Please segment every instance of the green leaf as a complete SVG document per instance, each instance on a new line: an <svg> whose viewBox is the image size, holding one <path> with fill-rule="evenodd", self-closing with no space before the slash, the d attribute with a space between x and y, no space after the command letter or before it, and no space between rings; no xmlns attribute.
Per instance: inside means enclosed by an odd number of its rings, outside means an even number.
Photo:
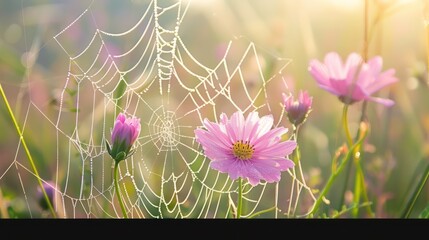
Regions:
<svg viewBox="0 0 429 240"><path fill-rule="evenodd" d="M111 149L109 144L107 140L106 141L106 147L109 154L109 155L113 155L111 153Z"/></svg>
<svg viewBox="0 0 429 240"><path fill-rule="evenodd" d="M76 95L77 91L78 90L69 89L71 88L66 88L65 91L72 97Z"/></svg>
<svg viewBox="0 0 429 240"><path fill-rule="evenodd" d="M122 75L120 81L118 84L114 93L114 98L116 101L116 111L119 112L121 111L121 102L123 98L121 97L124 95L127 85Z"/></svg>
<svg viewBox="0 0 429 240"><path fill-rule="evenodd" d="M401 218L408 218L411 214L413 208L419 196L424 188L425 185L429 178L429 164L427 164L427 158L422 159L422 164L426 164L426 167L424 171L421 175L421 177L417 185L413 190L411 196L405 206L406 206L403 211ZM418 170L419 172L421 168L422 169L419 164L417 172Z"/></svg>
<svg viewBox="0 0 429 240"><path fill-rule="evenodd" d="M276 206L273 206L273 207L257 212L248 217L249 218L253 218L265 213L272 211L277 210Z"/></svg>
<svg viewBox="0 0 429 240"><path fill-rule="evenodd" d="M429 205L427 205L427 207L419 214L418 218L429 219Z"/></svg>

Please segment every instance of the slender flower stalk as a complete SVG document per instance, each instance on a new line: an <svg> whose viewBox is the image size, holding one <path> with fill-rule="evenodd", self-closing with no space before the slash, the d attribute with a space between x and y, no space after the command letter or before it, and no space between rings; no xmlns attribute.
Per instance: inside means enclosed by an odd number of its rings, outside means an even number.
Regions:
<svg viewBox="0 0 429 240"><path fill-rule="evenodd" d="M429 81L429 1L425 1L424 8L424 24L426 32L426 49L427 67L427 81ZM427 82L428 83L429 85L429 82Z"/></svg>
<svg viewBox="0 0 429 240"><path fill-rule="evenodd" d="M339 166L333 166L333 171L330 176L325 186L319 195L312 208L308 214L307 217L312 217L317 213L322 202L331 188L334 182L338 176L344 169L348 162L352 157L355 153L355 149L358 148L366 137L368 133L368 127L366 123L362 122L361 121L360 128L360 135L358 141L349 148L346 154L342 159Z"/></svg>
<svg viewBox="0 0 429 240"><path fill-rule="evenodd" d="M240 219L242 215L243 195L243 181L241 177L239 177L238 182L238 198L237 209L236 218L239 219Z"/></svg>
<svg viewBox="0 0 429 240"><path fill-rule="evenodd" d="M354 198L353 202L358 204L360 200L361 194L362 193L365 200L368 201L367 190L366 191L365 180L360 160L361 158L360 150L361 146L359 144L354 150L351 156L356 167L355 185L354 190ZM343 126L345 133L347 141L349 147L352 147L353 143L353 140L351 136L348 124L348 104L344 104L343 113ZM351 213L355 216L357 216L359 208L354 208ZM368 204L367 208L369 216L374 216ZM348 168L348 176L350 173L350 168ZM341 194L343 195L345 194L344 190ZM359 129L357 133L359 135ZM348 163L349 167L351 163Z"/></svg>
<svg viewBox="0 0 429 240"><path fill-rule="evenodd" d="M351 147L353 144L353 142L348 125L348 104L344 104L343 111L342 119L343 127L343 128L345 132L347 142L349 147Z"/></svg>
<svg viewBox="0 0 429 240"><path fill-rule="evenodd" d="M294 177L291 189L291 201L289 201L289 206L288 210L287 215L291 215L290 211L293 210L292 214L294 215L297 207L299 194L303 187L306 186L305 180L300 160L300 151L298 141L298 134L300 126L305 122L309 114L312 110L312 102L313 98L309 96L308 92L301 90L297 99L295 101L293 95L289 95L289 96L282 92L283 103L287 117L289 121L293 126L293 130L292 139L297 142L297 146L294 152L293 159L294 163L298 169L298 173L296 172L296 168L293 168L291 173ZM297 192L297 197L294 201L293 199L295 188ZM292 203L294 205L292 208Z"/></svg>
<svg viewBox="0 0 429 240"><path fill-rule="evenodd" d="M56 214L48 195L42 182L36 166L27 145L24 137L16 120L4 91L2 86L0 83L0 92L5 103L7 110L8 111L13 122L16 130L19 136L30 164L38 182L40 188L42 192L53 218L56 218Z"/></svg>
<svg viewBox="0 0 429 240"><path fill-rule="evenodd" d="M289 129L282 127L273 128L273 119L272 115L267 115L260 118L257 112L250 112L246 119L241 111L236 111L229 119L225 113L220 114L220 123L211 122L206 118L203 123L204 127L195 129L196 141L201 144L204 151L205 156L211 160L210 167L223 173L227 173L232 180L238 179L238 201L236 213L237 218L243 217L242 203L243 185L242 181L245 179L253 186L259 185L262 180L271 183L280 181L282 171L285 171L295 166L293 162L288 157L296 147L296 142L291 140L281 141L282 137Z"/></svg>
<svg viewBox="0 0 429 240"><path fill-rule="evenodd" d="M120 190L118 182L118 166L121 161L129 157L133 152L132 147L138 136L141 130L140 119L135 117L127 118L124 113L120 113L117 117L111 136L112 146L106 141L107 150L109 154L115 162L114 169L114 181L116 193L124 218L128 218L126 210L123 202L121 197Z"/></svg>
<svg viewBox="0 0 429 240"><path fill-rule="evenodd" d="M424 187L428 181L429 177L429 169L428 158L424 157L426 158L423 158L421 163L418 165L417 169L421 169L425 168L423 173L421 173L420 179L417 185L413 190L412 194L410 198L406 204L404 209L401 215L401 218L409 218L413 208L419 196L422 192L424 189ZM426 165L426 167L422 166L420 165ZM421 171L417 170L417 173Z"/></svg>
<svg viewBox="0 0 429 240"><path fill-rule="evenodd" d="M117 196L121 209L124 216L124 218L128 218L128 216L123 202L122 199L118 182L118 168L119 162L117 161L115 161L114 168L114 180L116 196Z"/></svg>

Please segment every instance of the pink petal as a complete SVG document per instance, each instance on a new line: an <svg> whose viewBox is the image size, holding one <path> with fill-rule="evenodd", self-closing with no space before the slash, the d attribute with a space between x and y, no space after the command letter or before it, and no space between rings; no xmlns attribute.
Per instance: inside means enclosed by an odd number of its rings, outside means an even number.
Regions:
<svg viewBox="0 0 429 240"><path fill-rule="evenodd" d="M246 141L250 141L251 136L253 136L257 130L259 126L258 121L259 121L259 117L257 112L251 112L246 119L246 121L244 125L242 140Z"/></svg>
<svg viewBox="0 0 429 240"><path fill-rule="evenodd" d="M121 113L118 114L120 115L118 115L116 120L122 122L120 123L124 123L126 121L126 117L125 114Z"/></svg>
<svg viewBox="0 0 429 240"><path fill-rule="evenodd" d="M260 149L256 148L254 155L259 157L264 156L268 156L266 157L273 156L286 156L292 153L298 144L294 141L282 141L284 142L279 142L270 146L264 147Z"/></svg>
<svg viewBox="0 0 429 240"><path fill-rule="evenodd" d="M368 100L378 103L385 105L386 107L390 107L394 105L396 103L393 100L381 98L373 97L368 97Z"/></svg>
<svg viewBox="0 0 429 240"><path fill-rule="evenodd" d="M330 83L332 88L335 89L336 92L338 96L351 96L352 94L352 93L349 89L350 84L349 84L345 81L344 80L330 79Z"/></svg>
<svg viewBox="0 0 429 240"><path fill-rule="evenodd" d="M329 81L330 75L329 77L328 71L325 65L324 65L317 60L311 60L309 66L309 71L310 73L315 79L318 83L320 85L329 86Z"/></svg>
<svg viewBox="0 0 429 240"><path fill-rule="evenodd" d="M325 65L328 71L330 77L333 78L340 79L344 79L345 77L345 75L343 73L343 64L341 59L337 52L331 52L327 54L326 53L324 60Z"/></svg>
<svg viewBox="0 0 429 240"><path fill-rule="evenodd" d="M376 56L371 59L366 63L369 67L370 71L373 76L377 76L381 71L383 62L382 58L380 56Z"/></svg>
<svg viewBox="0 0 429 240"><path fill-rule="evenodd" d="M279 139L282 135L288 132L288 129L283 127L279 127L271 130L269 132L255 140L250 143L255 147L256 150L261 149L263 149L268 146L272 144L274 139L277 138Z"/></svg>
<svg viewBox="0 0 429 240"><path fill-rule="evenodd" d="M366 90L368 93L370 95L389 85L398 81L398 79L394 77L395 71L394 69L390 69L384 72L379 75L377 80L372 83L371 85L366 87Z"/></svg>
<svg viewBox="0 0 429 240"><path fill-rule="evenodd" d="M261 117L259 120L258 129L253 137L259 137L265 134L272 128L274 120L272 115L268 115Z"/></svg>
<svg viewBox="0 0 429 240"><path fill-rule="evenodd" d="M216 141L220 138L218 138L219 134L214 133L205 131L206 130L199 129L197 129L194 131L196 136L196 141L198 142L206 148L212 148L216 147L218 149L227 149L231 146L230 145L226 145L225 143L221 141Z"/></svg>
<svg viewBox="0 0 429 240"><path fill-rule="evenodd" d="M356 53L350 53L348 57L343 70L344 70L343 74L346 76L345 81L350 84L352 84L353 83L356 76L356 72L360 66L361 62L362 64L362 59L360 55Z"/></svg>
<svg viewBox="0 0 429 240"><path fill-rule="evenodd" d="M243 128L245 127L244 122L245 120L242 112L240 111L236 111L238 112L233 113L230 119L230 128L234 133L236 141L237 140L243 140Z"/></svg>
<svg viewBox="0 0 429 240"><path fill-rule="evenodd" d="M226 134L221 128L219 124L209 122L206 118L204 121L204 125L211 134L213 138L212 140L217 141L218 141L224 145L226 147L231 147L229 146L233 143L231 141Z"/></svg>

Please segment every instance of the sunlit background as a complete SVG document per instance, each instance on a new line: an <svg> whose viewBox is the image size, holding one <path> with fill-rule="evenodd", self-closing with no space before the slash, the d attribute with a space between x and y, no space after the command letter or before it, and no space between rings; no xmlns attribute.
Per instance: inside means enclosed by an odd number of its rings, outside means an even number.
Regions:
<svg viewBox="0 0 429 240"><path fill-rule="evenodd" d="M308 71L308 63L312 58L322 60L326 53L336 51L345 59L350 52L363 53L365 32L364 0L247 0L243 1L213 0L192 0L183 16L178 33L187 49L198 62L213 69L218 64L230 42L252 43L261 55L260 66L242 62L242 71L247 82L257 81L257 67L269 68L275 65L267 74L276 74L276 62L279 58L286 64L276 85L269 88L274 99L272 111L276 117L282 116L280 102L282 92L295 94L306 89L313 98L313 109L299 136L303 171L311 188L322 189L331 172L331 161L334 153L345 141L341 123L342 104L336 97L318 87ZM133 28L141 19L148 2L144 0L120 1L53 1L22 0L18 1L1 1L0 9L0 81L13 112L23 132L42 179L55 179L62 187L64 194L78 197L79 187L73 187L72 179L83 181L80 171L72 172L77 176L68 176L67 164L56 164L73 152L65 139L58 138L58 130L64 130L69 137L75 135L67 129L77 120L70 115L76 107L73 96L80 94L80 106L92 105L92 96L81 87L78 93L61 94L72 69L73 58L83 51L90 55L79 57L79 64L88 66L95 61L88 57L100 48L93 44L87 52L84 48L93 41L94 33L101 30L111 33L123 33ZM397 103L390 108L371 102L367 106L367 116L371 129L365 147L363 162L369 195L377 217L399 218L428 163L427 156L429 152L429 97L428 80L429 0L368 0L368 57L383 56L383 70L394 68L399 81L393 85L378 92L378 96L392 99ZM44 216L35 196L37 184L3 98L0 105L0 217L37 217ZM100 56L121 54L134 45L135 35L129 34L105 42L109 53L99 52ZM411 217L416 217L429 204L429 184L426 184L418 198ZM361 115L362 103L356 103L349 108L350 128L355 133ZM91 117L103 119L103 110L96 107L82 108L81 126ZM342 191L341 178L328 196L333 207L341 197L335 194ZM139 54L135 54L123 61L122 66L137 63ZM65 112L60 124L55 123L59 109ZM112 124L114 118L108 117L103 124ZM278 123L291 127L285 118ZM81 217L95 217L82 213ZM97 120L91 119L97 129ZM187 7L188 0L181 3Z"/></svg>

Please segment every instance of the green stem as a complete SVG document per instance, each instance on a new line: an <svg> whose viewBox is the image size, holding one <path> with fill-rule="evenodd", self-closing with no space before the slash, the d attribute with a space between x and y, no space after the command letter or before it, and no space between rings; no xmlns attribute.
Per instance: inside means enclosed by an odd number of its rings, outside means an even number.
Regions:
<svg viewBox="0 0 429 240"><path fill-rule="evenodd" d="M361 163L360 158L355 158L356 169L357 171L355 181L354 197L354 201L357 205L358 203L362 192L362 196L365 202L369 202L369 200L365 183L364 176ZM366 205L367 213L368 213L370 217L374 217L374 214L371 209L370 205ZM357 217L359 209L360 208L354 208L352 211L353 216Z"/></svg>
<svg viewBox="0 0 429 240"><path fill-rule="evenodd" d="M426 183L429 178L429 164L428 164L422 177L419 182L419 183L414 191L412 196L406 206L402 214L401 218L409 218L410 215L416 201Z"/></svg>
<svg viewBox="0 0 429 240"><path fill-rule="evenodd" d="M343 170L349 160L355 149L355 148L359 146L364 138L363 136L356 144L352 146L342 160L340 165L337 169L337 171L332 173L326 184L324 188L315 202L312 209L308 215L308 218L317 212L324 197L326 196L330 189L333 183L337 177Z"/></svg>
<svg viewBox="0 0 429 240"><path fill-rule="evenodd" d="M243 178L239 177L238 182L239 187L238 198L236 218L238 219L241 218L242 212L242 196L243 192L242 179Z"/></svg>
<svg viewBox="0 0 429 240"><path fill-rule="evenodd" d="M370 38L372 35L369 31L368 21L369 19L368 14L369 16L369 5L368 0L364 0L364 13L363 20L364 18L363 45L362 55L364 63L365 62L367 62L368 58L368 50ZM340 197L339 205L342 206L344 201L344 194L347 188L348 184L349 177L346 177L344 187L342 193L343 193ZM360 121L363 122L365 119L367 103L368 102L364 100L363 102ZM347 168L347 176L351 176L352 167L351 167L353 163L349 161ZM358 129L356 136L356 141L360 133ZM348 138L351 139L350 134L349 132L348 134Z"/></svg>
<svg viewBox="0 0 429 240"><path fill-rule="evenodd" d="M1 84L0 85L0 92L5 103L8 111L13 122L16 130L20 138L20 140L23 146L33 171L37 179L39 185L42 191L49 208L53 218L56 218L56 214L52 204L47 194L42 182L36 166L31 155L19 126L15 117L14 116L7 98Z"/></svg>
<svg viewBox="0 0 429 240"><path fill-rule="evenodd" d="M298 141L298 136L299 126L297 126L293 125L293 136L292 134L293 140L297 143L294 153L295 153L294 156L293 160L295 164L298 164L300 161L300 151Z"/></svg>
<svg viewBox="0 0 429 240"><path fill-rule="evenodd" d="M360 145L354 151L351 157L354 159L354 163L356 167L355 183L354 192L354 203L359 204L360 199L362 192L364 197L368 202L367 190L365 186L365 183L363 171L361 164L360 157ZM349 147L353 145L353 140L350 133L348 123L348 106L349 105L345 104L343 110L343 125L346 135L347 140ZM359 208L354 208L352 211L353 217L358 215ZM374 216L370 208L367 208L369 215ZM344 195L346 187L342 194ZM350 172L350 166L349 168L349 174Z"/></svg>
<svg viewBox="0 0 429 240"><path fill-rule="evenodd" d="M368 58L368 48L369 44L368 29L368 19L369 7L368 0L365 0L364 5L364 33L363 54L363 58L364 62L366 62Z"/></svg>
<svg viewBox="0 0 429 240"><path fill-rule="evenodd" d="M126 210L121 197L120 190L118 183L118 169L119 161L115 161L114 172L114 181L116 194L122 211L124 216L124 218L128 218Z"/></svg>
<svg viewBox="0 0 429 240"><path fill-rule="evenodd" d="M312 209L308 214L307 217L311 217L318 211L319 207L322 202L323 199L329 191L334 181L337 177L343 170L351 158L355 153L356 148L360 147L360 146L368 133L368 129L366 125L366 124L363 123L360 125L358 138L355 144L350 147L347 153L342 159L339 167L337 168L332 168L337 170L333 171L324 188L315 202Z"/></svg>
<svg viewBox="0 0 429 240"><path fill-rule="evenodd" d="M276 208L278 207L274 206L273 207L257 212L248 217L249 219L252 218L256 217L262 214L278 209Z"/></svg>
<svg viewBox="0 0 429 240"><path fill-rule="evenodd" d="M0 187L0 218L9 218L9 215L7 209L7 205L8 205L6 201L3 197L2 191Z"/></svg>
<svg viewBox="0 0 429 240"><path fill-rule="evenodd" d="M350 147L353 145L353 141L349 130L348 123L348 104L344 104L343 111L342 119L343 127L345 131L346 137L348 144L349 148Z"/></svg>
<svg viewBox="0 0 429 240"><path fill-rule="evenodd" d="M351 146L352 142L350 132L348 126L348 106L346 103L343 108L342 120L343 126L345 132L349 147ZM340 195L339 208L342 208L343 203L344 199L344 195L346 191L348 186L349 176L351 176L352 166L353 163L350 160L347 165L347 172L343 188Z"/></svg>

